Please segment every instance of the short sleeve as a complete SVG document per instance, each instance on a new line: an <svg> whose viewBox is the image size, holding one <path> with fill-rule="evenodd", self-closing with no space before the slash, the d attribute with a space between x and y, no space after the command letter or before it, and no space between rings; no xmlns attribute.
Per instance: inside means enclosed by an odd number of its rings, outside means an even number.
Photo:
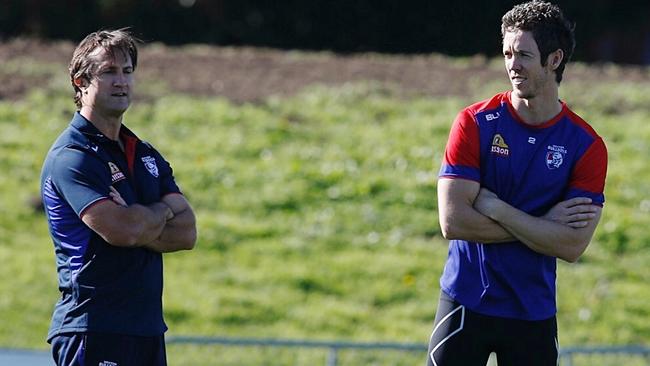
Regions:
<svg viewBox="0 0 650 366"><path fill-rule="evenodd" d="M80 218L84 210L97 201L108 198L111 181L110 173L107 166L100 160L94 156L80 149L73 147L68 147L63 149L56 158L53 164L50 176L52 181L59 192Z"/></svg>
<svg viewBox="0 0 650 366"><path fill-rule="evenodd" d="M180 189L177 185L174 178L173 173L173 169L169 163L156 149L152 149L154 154L159 171L160 177L160 189L161 197L171 193L181 193Z"/></svg>
<svg viewBox="0 0 650 366"><path fill-rule="evenodd" d="M472 114L468 109L464 109L457 116L454 121L451 129L439 175L439 177L458 178L463 178L476 181L480 181L480 156L479 133L478 126Z"/></svg>
<svg viewBox="0 0 650 366"><path fill-rule="evenodd" d="M608 159L606 146L601 138L595 139L576 164L572 173L569 184L569 189L565 198L567 199L575 197L587 197L591 198L594 204L601 205L604 203L604 189L607 170Z"/></svg>

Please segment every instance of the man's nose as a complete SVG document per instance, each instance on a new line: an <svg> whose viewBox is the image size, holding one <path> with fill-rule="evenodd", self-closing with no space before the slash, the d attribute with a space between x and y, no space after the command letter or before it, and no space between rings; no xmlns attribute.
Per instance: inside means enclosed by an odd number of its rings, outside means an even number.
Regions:
<svg viewBox="0 0 650 366"><path fill-rule="evenodd" d="M513 71L517 71L521 70L521 63L519 58L515 56L513 56L508 60L506 61L506 65L509 71L511 70Z"/></svg>
<svg viewBox="0 0 650 366"><path fill-rule="evenodd" d="M115 75L115 77L112 83L116 86L125 86L127 83L125 74L121 72L120 72Z"/></svg>

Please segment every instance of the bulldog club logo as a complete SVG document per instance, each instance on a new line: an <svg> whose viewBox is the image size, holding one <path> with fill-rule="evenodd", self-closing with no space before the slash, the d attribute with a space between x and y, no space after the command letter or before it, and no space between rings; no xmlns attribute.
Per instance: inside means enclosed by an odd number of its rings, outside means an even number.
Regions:
<svg viewBox="0 0 650 366"><path fill-rule="evenodd" d="M503 138L500 134L495 134L493 138L491 149L491 153L496 154L503 157L508 157L509 155L509 147Z"/></svg>
<svg viewBox="0 0 650 366"><path fill-rule="evenodd" d="M567 149L563 146L555 145L550 145L547 147L546 160L546 165L549 170L553 170L559 168L563 164L564 158L567 153Z"/></svg>
<svg viewBox="0 0 650 366"><path fill-rule="evenodd" d="M159 174L159 172L156 163L155 158L154 158L150 156L146 156L141 158L142 162L143 162L145 167L147 170L153 177L158 178Z"/></svg>

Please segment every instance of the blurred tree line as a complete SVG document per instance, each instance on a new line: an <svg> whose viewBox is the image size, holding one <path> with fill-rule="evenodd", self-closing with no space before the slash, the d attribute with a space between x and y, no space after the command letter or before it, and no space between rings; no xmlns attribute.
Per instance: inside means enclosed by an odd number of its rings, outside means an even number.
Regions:
<svg viewBox="0 0 650 366"><path fill-rule="evenodd" d="M292 49L330 50L345 53L350 52L423 53L436 52L454 55L471 55L479 53L491 56L500 54L500 17L518 1L494 0L470 0L448 1L424 0L150 0L0 0L0 40L23 36L47 39L66 39L78 41L87 33L102 28L132 27L135 34L148 42L163 42L169 44L202 43L225 45L245 45ZM650 64L650 2L641 0L620 1L596 0L556 0L567 16L577 23L576 34L578 42L575 58L584 61L607 61L644 64Z"/></svg>

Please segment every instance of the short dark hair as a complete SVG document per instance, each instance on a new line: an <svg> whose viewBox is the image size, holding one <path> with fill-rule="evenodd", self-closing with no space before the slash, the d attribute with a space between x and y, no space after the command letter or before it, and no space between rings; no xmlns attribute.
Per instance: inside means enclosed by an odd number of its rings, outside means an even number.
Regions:
<svg viewBox="0 0 650 366"><path fill-rule="evenodd" d="M575 39L574 32L575 24L566 19L558 6L550 3L538 0L534 0L515 6L502 17L501 33L503 37L507 31L519 30L531 32L540 52L542 66L545 66L549 54L559 49L563 50L564 56L560 64L556 70L556 82L560 84L565 66L572 56L575 46Z"/></svg>
<svg viewBox="0 0 650 366"><path fill-rule="evenodd" d="M90 56L99 46L114 57L116 50L130 56L133 68L135 70L137 63L138 52L136 44L141 42L128 31L128 28L113 30L100 30L92 33L85 37L79 44L74 51L69 66L70 77L73 88L75 92L74 101L78 108L81 108L81 100L82 90L74 83L75 79L83 78L89 81L96 75L98 64L95 58Z"/></svg>

